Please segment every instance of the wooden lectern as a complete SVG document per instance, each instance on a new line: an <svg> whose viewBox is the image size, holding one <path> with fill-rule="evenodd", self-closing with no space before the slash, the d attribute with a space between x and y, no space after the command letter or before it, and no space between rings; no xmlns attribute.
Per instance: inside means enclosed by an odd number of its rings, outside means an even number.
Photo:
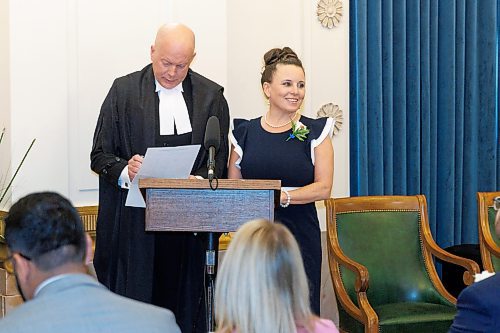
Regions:
<svg viewBox="0 0 500 333"><path fill-rule="evenodd" d="M232 180L224 179L211 181L213 186L218 181L215 191L211 187L208 179L167 179L150 178L139 180L139 186L145 199L146 205L145 227L146 231L177 231L208 232L208 247L206 251L206 272L205 286L206 290L207 332L215 332L214 304L213 299L215 287L215 267L217 248L213 233L218 233L235 231L241 225L249 220L262 218L274 221L274 206L279 202L281 184L280 180Z"/></svg>
<svg viewBox="0 0 500 333"><path fill-rule="evenodd" d="M182 231L205 232L229 232L234 231L242 224L252 219L263 218L273 221L275 203L279 203L279 197L281 185L280 180L249 180L219 179L217 190L212 190L209 185L209 181L205 179L168 179L148 178L139 180L139 186L145 198L146 206L146 231Z"/></svg>

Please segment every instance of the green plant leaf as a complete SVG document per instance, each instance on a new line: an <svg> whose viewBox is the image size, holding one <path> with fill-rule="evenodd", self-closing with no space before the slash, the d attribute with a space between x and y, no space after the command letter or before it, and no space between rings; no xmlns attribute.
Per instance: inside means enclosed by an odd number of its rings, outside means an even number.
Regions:
<svg viewBox="0 0 500 333"><path fill-rule="evenodd" d="M33 139L27 150L24 155L21 161L17 167L15 172L13 176L11 178L8 184L5 188L0 190L0 204L2 203L11 186L17 175L25 160L27 156L34 144L36 140L37 139ZM0 137L0 144L2 140L5 132L5 128L4 128Z"/></svg>

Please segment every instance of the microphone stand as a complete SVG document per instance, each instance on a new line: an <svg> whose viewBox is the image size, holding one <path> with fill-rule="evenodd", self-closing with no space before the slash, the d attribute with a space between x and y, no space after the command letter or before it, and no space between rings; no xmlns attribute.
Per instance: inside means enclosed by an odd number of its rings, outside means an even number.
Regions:
<svg viewBox="0 0 500 333"><path fill-rule="evenodd" d="M213 232L207 232L207 239L206 260L205 283L205 295L207 331L210 333L215 331L214 297L215 286L216 262L218 247L218 240ZM218 118L216 116L212 116L208 119L205 134L204 143L205 149L208 149L207 172L207 176L211 189L215 191L218 187L218 179L215 172L216 168L215 167L216 164L215 157L220 144L220 127ZM215 177L215 184L212 183Z"/></svg>
<svg viewBox="0 0 500 333"><path fill-rule="evenodd" d="M207 235L206 265L206 277L205 281L206 297L206 303L207 325L207 331L210 333L215 331L214 295L215 291L215 272L216 254L217 248L215 240L215 236L213 232L208 232Z"/></svg>
<svg viewBox="0 0 500 333"><path fill-rule="evenodd" d="M216 236L214 232L207 232L206 264L205 279L206 303L207 327L207 332L211 333L215 331L216 327L215 322L215 307L214 305L216 269L215 265L218 249L218 240L215 239ZM210 147L209 151L208 170L208 176L210 188L215 191L218 187L218 179L215 175L215 151L214 147ZM215 187L212 183L215 178Z"/></svg>

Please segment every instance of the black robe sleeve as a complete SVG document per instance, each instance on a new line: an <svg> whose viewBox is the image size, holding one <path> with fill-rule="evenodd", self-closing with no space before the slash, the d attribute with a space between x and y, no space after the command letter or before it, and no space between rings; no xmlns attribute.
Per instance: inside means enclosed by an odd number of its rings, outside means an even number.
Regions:
<svg viewBox="0 0 500 333"><path fill-rule="evenodd" d="M100 112L93 139L93 145L91 153L91 169L111 184L118 186L118 179L122 171L129 161L115 154L120 150L119 143L118 126L119 122L117 110L116 97L116 81L115 81L103 103Z"/></svg>

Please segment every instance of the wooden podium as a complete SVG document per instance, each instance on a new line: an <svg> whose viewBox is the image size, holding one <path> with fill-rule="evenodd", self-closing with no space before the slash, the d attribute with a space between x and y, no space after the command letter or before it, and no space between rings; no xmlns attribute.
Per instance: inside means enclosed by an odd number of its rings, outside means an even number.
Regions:
<svg viewBox="0 0 500 333"><path fill-rule="evenodd" d="M207 332L215 332L214 300L213 302L215 287L215 266L218 249L214 240L214 233L218 233L236 231L241 224L253 219L263 218L273 221L275 204L279 203L279 199L281 184L280 180L232 180L224 179L211 181L215 189L212 189L208 179L168 179L148 178L139 180L139 186L145 199L146 205L145 227L146 231L178 231L207 232L208 244L206 251L206 268L205 275ZM218 181L216 189L214 183Z"/></svg>
<svg viewBox="0 0 500 333"><path fill-rule="evenodd" d="M220 179L216 190L211 190L208 179L168 179L148 178L139 180L139 186L145 198L146 206L146 231L182 231L205 232L227 232L234 231L242 224L252 219L263 218L273 221L275 203L279 203L279 197L281 185L280 180L248 180Z"/></svg>

